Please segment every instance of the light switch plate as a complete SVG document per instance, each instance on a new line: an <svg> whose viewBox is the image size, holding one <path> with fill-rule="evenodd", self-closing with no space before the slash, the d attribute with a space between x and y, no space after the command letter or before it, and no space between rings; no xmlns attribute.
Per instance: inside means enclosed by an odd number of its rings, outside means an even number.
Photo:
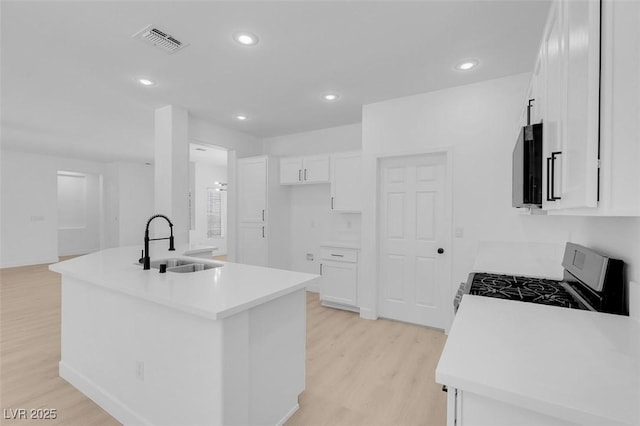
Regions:
<svg viewBox="0 0 640 426"><path fill-rule="evenodd" d="M314 259L314 257L312 253L307 253L306 256L307 261L313 261Z"/></svg>

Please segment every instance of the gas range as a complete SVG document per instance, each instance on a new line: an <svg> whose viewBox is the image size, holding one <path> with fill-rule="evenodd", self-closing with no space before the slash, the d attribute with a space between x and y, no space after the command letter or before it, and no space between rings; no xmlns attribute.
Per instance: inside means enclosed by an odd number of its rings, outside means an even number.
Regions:
<svg viewBox="0 0 640 426"><path fill-rule="evenodd" d="M559 281L543 278L479 272L471 273L466 283L462 283L454 299L454 307L456 312L464 294L468 294L575 309L588 310L628 315L626 295L622 271L624 263L619 260L603 256L587 248L571 243L567 243L562 264L564 268L564 279Z"/></svg>
<svg viewBox="0 0 640 426"><path fill-rule="evenodd" d="M527 302L578 309L588 309L583 302L577 300L565 286L563 282L541 278L483 273L473 273L471 277L471 283L469 294Z"/></svg>

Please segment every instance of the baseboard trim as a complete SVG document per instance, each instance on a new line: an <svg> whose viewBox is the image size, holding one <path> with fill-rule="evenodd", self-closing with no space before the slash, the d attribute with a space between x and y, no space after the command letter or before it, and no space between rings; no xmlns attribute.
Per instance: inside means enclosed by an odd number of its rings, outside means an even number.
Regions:
<svg viewBox="0 0 640 426"><path fill-rule="evenodd" d="M338 309L345 310L357 313L359 313L359 308L354 306L348 305L346 305L339 303L324 300L320 300L321 304L322 305L326 307Z"/></svg>
<svg viewBox="0 0 640 426"><path fill-rule="evenodd" d="M59 363L59 376L65 380L90 399L106 411L117 420L125 425L131 424L151 426L151 423L129 408L116 398L99 386L98 386L80 372L61 361Z"/></svg>
<svg viewBox="0 0 640 426"><path fill-rule="evenodd" d="M374 310L367 308L362 308L361 306L360 311L360 317L364 319L371 320L375 320L379 319L377 314Z"/></svg>
<svg viewBox="0 0 640 426"><path fill-rule="evenodd" d="M296 413L299 408L299 404L297 402L294 407L275 425L278 426L284 425L284 424L292 415Z"/></svg>
<svg viewBox="0 0 640 426"><path fill-rule="evenodd" d="M9 268L30 266L55 263L59 262L59 257L52 257L50 258L39 259L29 260L15 260L0 264L0 269Z"/></svg>

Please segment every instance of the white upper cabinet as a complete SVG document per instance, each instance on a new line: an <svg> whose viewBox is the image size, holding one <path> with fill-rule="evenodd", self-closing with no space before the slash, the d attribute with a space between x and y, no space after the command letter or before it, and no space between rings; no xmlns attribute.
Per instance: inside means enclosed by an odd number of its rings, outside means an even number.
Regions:
<svg viewBox="0 0 640 426"><path fill-rule="evenodd" d="M599 1L575 0L561 0L553 3L551 9L538 60L540 67L539 74L534 73L534 81L540 91L542 100L540 104L543 127L543 208L547 210L597 206L598 194L599 89L600 9Z"/></svg>
<svg viewBox="0 0 640 426"><path fill-rule="evenodd" d="M566 47L564 57L566 69L566 91L564 117L566 132L563 136L562 153L562 171L561 208L596 207L598 199L599 116L600 46L600 1L572 0L562 2L564 14L564 43Z"/></svg>
<svg viewBox="0 0 640 426"><path fill-rule="evenodd" d="M361 212L362 208L361 196L362 192L361 161L361 155L358 151L351 153L344 153L332 155L331 160L331 207L333 211L350 212Z"/></svg>
<svg viewBox="0 0 640 426"><path fill-rule="evenodd" d="M315 156L311 157L303 157L303 167L302 178L305 183L324 183L329 182L329 156Z"/></svg>
<svg viewBox="0 0 640 426"><path fill-rule="evenodd" d="M329 182L329 155L323 155L319 156L280 158L280 184L298 184L325 183Z"/></svg>
<svg viewBox="0 0 640 426"><path fill-rule="evenodd" d="M303 167L302 162L302 158L296 158L280 158L280 184L295 184L302 183L302 173Z"/></svg>
<svg viewBox="0 0 640 426"><path fill-rule="evenodd" d="M237 176L238 192L240 195L238 199L238 222L264 222L265 218L267 189L267 157L253 157L238 160L237 167Z"/></svg>
<svg viewBox="0 0 640 426"><path fill-rule="evenodd" d="M640 2L576 0L557 0L552 4L525 105L531 97L535 99L531 122L543 122L543 209L552 214L577 215L640 216L640 145L637 138L640 133L640 21ZM527 120L523 109L522 125Z"/></svg>

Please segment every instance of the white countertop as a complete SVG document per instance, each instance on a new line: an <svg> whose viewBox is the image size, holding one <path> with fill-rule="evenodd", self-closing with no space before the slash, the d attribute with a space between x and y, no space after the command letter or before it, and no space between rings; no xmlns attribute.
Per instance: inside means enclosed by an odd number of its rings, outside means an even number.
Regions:
<svg viewBox="0 0 640 426"><path fill-rule="evenodd" d="M640 425L640 323L628 317L476 296L464 295L436 370L436 382L581 424Z"/></svg>
<svg viewBox="0 0 640 426"><path fill-rule="evenodd" d="M218 263L224 266L207 270L190 273L159 273L157 269L143 270L141 265L136 263L140 256L141 248L136 246L109 249L50 265L49 269L63 275L86 281L99 286L211 319L221 319L306 287L319 275L310 274L220 261L205 261L200 258L190 258L198 263ZM176 255L182 251L169 252L153 247L151 260L169 258L189 258L184 256Z"/></svg>
<svg viewBox="0 0 640 426"><path fill-rule="evenodd" d="M320 243L320 247L327 247L344 248L360 250L361 246L359 241L355 241L345 240L343 241L334 240L330 241L324 241Z"/></svg>

